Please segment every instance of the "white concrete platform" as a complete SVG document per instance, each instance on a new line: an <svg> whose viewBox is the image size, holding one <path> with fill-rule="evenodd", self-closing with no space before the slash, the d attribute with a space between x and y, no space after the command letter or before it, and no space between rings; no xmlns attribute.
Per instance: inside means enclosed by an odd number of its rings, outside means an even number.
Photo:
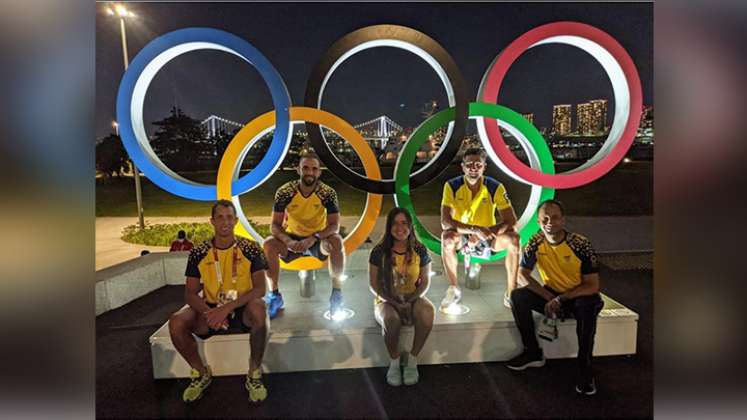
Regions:
<svg viewBox="0 0 747 420"><path fill-rule="evenodd" d="M343 290L346 306L355 311L355 317L338 323L324 319L323 314L328 308L328 300L331 287L326 271L317 271L316 296L302 299L299 294L299 281L295 272L281 272L280 288L287 308L272 321L270 337L263 363L265 372L285 372L387 366L388 360L381 331L373 316L373 297L368 289L367 271L350 269ZM505 287L505 270L501 264L482 267L482 286L478 291L463 288L463 303L471 309L469 313L459 316L437 313L434 328L419 358L419 364L437 364L508 360L520 350L520 338L509 309L504 307L501 300ZM605 296L605 306L599 318L594 351L595 356L635 354L638 314ZM198 339L199 350L216 375L235 375L247 372L249 353L249 334L215 336L205 341ZM169 337L168 327L165 323L150 338L154 378L188 377L190 368L174 349ZM551 343L540 340L547 358L575 357L577 350L574 319L559 324L560 338ZM448 284L443 275L436 275L426 296L437 306ZM369 250L358 250L349 261L348 267L364 267ZM412 340L412 327L403 330L404 348L409 350ZM433 270L442 271L440 259L434 255Z"/></svg>

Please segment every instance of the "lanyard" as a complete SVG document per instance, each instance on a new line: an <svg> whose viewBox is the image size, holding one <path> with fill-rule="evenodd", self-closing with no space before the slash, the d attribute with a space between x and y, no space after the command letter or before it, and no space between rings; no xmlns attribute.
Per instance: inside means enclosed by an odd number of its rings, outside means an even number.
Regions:
<svg viewBox="0 0 747 420"><path fill-rule="evenodd" d="M218 282L219 289L222 289L223 279L222 272L217 250L214 245L212 249L214 260L214 266L216 274L216 278ZM237 276L237 266L238 254L235 242L232 247L232 269L231 271L232 287L236 288Z"/></svg>
<svg viewBox="0 0 747 420"><path fill-rule="evenodd" d="M404 285L406 282L407 277L406 277L409 264L411 261L411 256L408 251L403 258L403 265L401 269L397 269L396 265L396 256L397 254L393 252L396 255L393 259L395 262L393 265L393 269L397 275L398 279L399 285Z"/></svg>

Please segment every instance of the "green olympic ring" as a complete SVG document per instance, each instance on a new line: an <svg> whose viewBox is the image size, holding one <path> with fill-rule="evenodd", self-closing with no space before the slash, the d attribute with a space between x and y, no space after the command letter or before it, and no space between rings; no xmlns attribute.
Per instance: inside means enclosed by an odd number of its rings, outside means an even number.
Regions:
<svg viewBox="0 0 747 420"><path fill-rule="evenodd" d="M410 195L410 172L415 161L417 152L431 134L455 119L455 108L452 107L439 112L422 123L410 136L399 156L395 168L395 202L397 206L405 208L411 214L416 234L429 250L441 256L441 241L427 230L417 218ZM518 113L504 106L488 103L474 102L469 104L469 118L486 117L496 119L500 125L512 133L520 142L533 166L538 165L541 171L548 174L555 174L554 161L545 140L536 128ZM537 209L541 202L554 197L555 189L533 185L530 199L524 212L517 222L521 244L524 245L539 229L537 222ZM505 248L486 259L472 257L474 262L492 262L504 257L506 253ZM460 253L459 260L464 259Z"/></svg>

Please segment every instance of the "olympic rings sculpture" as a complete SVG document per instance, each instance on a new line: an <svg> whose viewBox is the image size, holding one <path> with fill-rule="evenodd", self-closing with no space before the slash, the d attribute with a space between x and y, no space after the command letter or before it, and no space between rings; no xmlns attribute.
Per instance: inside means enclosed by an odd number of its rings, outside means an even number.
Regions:
<svg viewBox="0 0 747 420"><path fill-rule="evenodd" d="M608 34L592 26L575 22L557 22L540 26L527 32L508 45L489 66L482 80L475 104L467 101L461 73L452 58L435 40L413 29L395 25L375 25L354 31L335 42L316 65L307 84L303 107L292 107L289 93L279 73L259 51L246 41L227 32L210 28L190 28L173 31L151 41L132 61L121 81L117 98L117 115L122 141L131 159L155 185L178 196L203 201L230 199L236 206L240 222L236 232L260 242L264 241L250 225L240 205L239 195L257 188L275 172L288 153L293 123L306 122L311 143L322 161L335 175L357 189L367 192L367 201L361 220L345 239L346 253L350 254L361 245L372 231L381 210L382 194L394 194L396 204L405 207L413 217L416 233L432 252L440 254L440 242L418 221L409 192L430 181L446 169L458 152L468 118L477 118L478 135L491 161L515 180L531 186L530 199L517 224L523 244L537 230L536 213L539 202L554 196L555 188L573 188L592 182L607 173L624 157L635 136L642 99L640 80L633 61L621 45ZM268 86L275 109L248 122L232 139L220 162L216 186L200 184L183 178L171 170L156 156L149 143L143 120L143 106L148 87L157 72L175 56L199 49L219 50L236 55L254 66ZM574 170L556 174L549 149L536 128L513 110L492 103L497 97L503 79L512 63L528 48L549 43L562 43L580 48L592 55L604 68L614 88L615 113L609 135L602 148L587 162ZM375 156L363 137L346 120L320 109L325 87L334 71L344 60L361 51L382 46L399 48L418 55L434 69L445 87L450 107L430 117L411 134L397 160L394 179L383 179ZM337 159L328 146L320 125L332 130L351 144L364 166L365 177L353 171ZM411 173L417 151L431 133L447 124L447 134L436 156L419 170ZM254 143L272 129L273 135L268 151L255 168L241 178L239 172L242 162ZM529 166L525 165L508 149L500 132L499 125L517 139L529 158ZM313 257L304 257L282 266L287 269L304 270L320 268L325 264ZM490 257L489 262L505 256L505 251Z"/></svg>

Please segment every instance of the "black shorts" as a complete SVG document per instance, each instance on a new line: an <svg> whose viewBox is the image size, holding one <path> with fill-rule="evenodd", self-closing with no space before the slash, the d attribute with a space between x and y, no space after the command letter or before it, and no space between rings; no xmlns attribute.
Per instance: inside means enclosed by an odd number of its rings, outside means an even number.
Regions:
<svg viewBox="0 0 747 420"><path fill-rule="evenodd" d="M281 256L280 259L286 263L289 263L294 260L301 257L306 256L311 256L323 261L329 257L321 252L321 240L317 239L313 245L303 253L299 253L288 250L286 256L284 257ZM304 237L292 234L287 235L296 241L305 239L309 237Z"/></svg>
<svg viewBox="0 0 747 420"><path fill-rule="evenodd" d="M204 340L216 335L241 334L250 332L250 326L246 326L243 322L243 312L246 307L246 304L234 310L233 315L228 317L229 327L227 330L220 329L216 330L208 328L208 334L194 334ZM207 302L208 307L214 308L218 305Z"/></svg>

